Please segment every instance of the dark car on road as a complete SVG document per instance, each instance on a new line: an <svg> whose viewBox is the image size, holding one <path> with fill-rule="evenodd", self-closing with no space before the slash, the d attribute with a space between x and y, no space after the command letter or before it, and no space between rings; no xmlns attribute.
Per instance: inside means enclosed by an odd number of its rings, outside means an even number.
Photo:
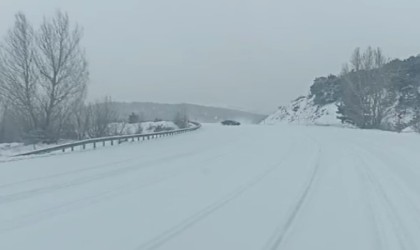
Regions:
<svg viewBox="0 0 420 250"><path fill-rule="evenodd" d="M235 121L231 120L225 120L220 123L223 125L232 126L236 126L240 125L240 122Z"/></svg>

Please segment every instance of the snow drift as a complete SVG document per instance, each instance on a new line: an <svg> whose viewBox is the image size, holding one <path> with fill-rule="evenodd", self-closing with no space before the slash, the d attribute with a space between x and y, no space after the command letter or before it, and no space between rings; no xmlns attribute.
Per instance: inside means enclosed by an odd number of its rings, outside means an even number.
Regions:
<svg viewBox="0 0 420 250"><path fill-rule="evenodd" d="M307 96L302 96L292 101L290 105L284 106L280 106L278 110L274 113L267 117L261 124L272 125L279 123L288 123L308 125L331 125L342 126L341 120L337 119L337 105L333 103L322 106L316 105L314 104L313 97Z"/></svg>

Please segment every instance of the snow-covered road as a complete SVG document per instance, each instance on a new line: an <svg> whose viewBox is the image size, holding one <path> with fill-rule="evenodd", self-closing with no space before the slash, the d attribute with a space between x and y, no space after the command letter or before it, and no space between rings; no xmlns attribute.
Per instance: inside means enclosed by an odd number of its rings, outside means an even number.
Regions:
<svg viewBox="0 0 420 250"><path fill-rule="evenodd" d="M298 250L383 250L420 250L420 136L413 134L403 134L324 127L260 126L223 127L218 125L205 125L199 131L143 143L133 143L90 151L39 157L23 160L0 163L0 250L138 250L154 249L171 250L273 250L277 249Z"/></svg>

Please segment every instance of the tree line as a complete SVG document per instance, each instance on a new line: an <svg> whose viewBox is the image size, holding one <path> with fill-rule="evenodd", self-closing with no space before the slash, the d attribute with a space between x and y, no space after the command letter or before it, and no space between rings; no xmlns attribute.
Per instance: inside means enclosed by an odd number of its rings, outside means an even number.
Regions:
<svg viewBox="0 0 420 250"><path fill-rule="evenodd" d="M338 107L338 117L344 123L348 123L363 129L379 129L396 131L400 131L408 127L420 128L420 56L410 58L403 61L397 59L391 60L385 56L381 48L375 48L369 47L364 50L356 47L348 63L343 66L342 71L338 76L332 75L315 79L314 83L311 87L311 94L316 105L323 105L331 103L336 103Z"/></svg>
<svg viewBox="0 0 420 250"><path fill-rule="evenodd" d="M31 24L23 13L16 13L14 26L10 29L1 43L0 52L0 94L2 125L3 133L7 126L15 126L14 131L15 135L8 135L12 137L22 137L26 138L41 137L45 140L55 140L69 132L69 126L77 124L71 124L74 112L81 107L85 101L89 76L88 65L84 49L81 46L82 28L77 25L71 24L67 14L58 11L52 18L45 18L40 26L36 30Z"/></svg>
<svg viewBox="0 0 420 250"><path fill-rule="evenodd" d="M109 124L120 119L111 98L107 97L102 100L86 104L87 86L89 79L89 70L85 51L81 44L83 36L83 29L78 25L70 22L69 15L58 10L55 15L50 18L45 18L38 28L34 28L23 13L16 13L14 24L0 43L0 142L22 141L29 143L45 142L50 143L55 142L59 139L82 139L106 136L120 133L111 129ZM173 120L181 127L187 126L187 117L182 115L177 115Z"/></svg>

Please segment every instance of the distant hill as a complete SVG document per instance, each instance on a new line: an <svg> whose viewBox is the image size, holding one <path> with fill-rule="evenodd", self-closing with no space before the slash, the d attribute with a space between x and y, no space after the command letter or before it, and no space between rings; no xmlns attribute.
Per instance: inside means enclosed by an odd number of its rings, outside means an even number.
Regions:
<svg viewBox="0 0 420 250"><path fill-rule="evenodd" d="M120 116L120 119L127 119L129 115L133 112L139 115L142 120L148 121L157 119L168 120L172 120L177 113L186 113L190 120L206 123L216 123L227 119L231 119L239 121L243 123L259 123L267 116L265 115L242 111L224 108L204 106L200 105L181 103L183 104L166 104L146 102L132 102L128 103L122 102L115 102L114 105Z"/></svg>

